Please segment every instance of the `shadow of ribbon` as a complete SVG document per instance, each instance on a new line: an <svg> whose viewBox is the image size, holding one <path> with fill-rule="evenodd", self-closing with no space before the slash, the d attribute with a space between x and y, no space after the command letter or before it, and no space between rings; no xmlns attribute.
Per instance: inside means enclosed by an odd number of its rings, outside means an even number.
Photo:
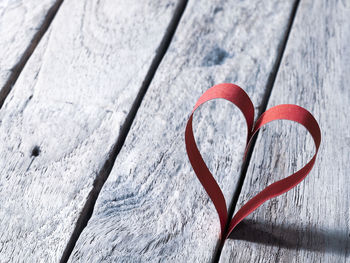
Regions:
<svg viewBox="0 0 350 263"><path fill-rule="evenodd" d="M311 251L320 252L324 253L329 252L348 256L350 248L350 233L337 230L322 229L318 229L314 227L291 225L277 225L265 222L258 222L249 219L245 219L239 224L229 237L232 240L242 240L250 242L290 249L294 249L296 250L303 249Z"/></svg>

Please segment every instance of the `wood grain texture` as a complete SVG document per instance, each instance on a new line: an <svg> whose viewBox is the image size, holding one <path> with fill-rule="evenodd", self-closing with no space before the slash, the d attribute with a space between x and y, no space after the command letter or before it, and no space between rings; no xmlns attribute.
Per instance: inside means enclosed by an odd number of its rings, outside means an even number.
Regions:
<svg viewBox="0 0 350 263"><path fill-rule="evenodd" d="M78 217L87 199L97 175L105 162L109 157L109 152L117 140L120 130L139 90L175 10L176 1L104 1L88 1L67 1L63 3L43 41L42 40L24 69L0 112L0 262L58 262L73 231Z"/></svg>
<svg viewBox="0 0 350 263"><path fill-rule="evenodd" d="M350 45L350 5L349 1L311 0L303 0L300 4L271 96L268 108L283 103L293 103L307 108L319 122L323 138L315 166L311 172L301 184L287 193L263 205L248 218L225 244L221 257L221 262L350 262L350 157L349 153L350 139L349 124L350 92ZM259 135L240 197L238 208L259 191L269 184L298 170L313 156L314 145L306 130L296 124L285 121L280 121L271 124Z"/></svg>
<svg viewBox="0 0 350 263"><path fill-rule="evenodd" d="M189 1L174 38L151 84L138 112L126 141L116 160L114 167L99 196L92 217L80 237L70 258L70 262L157 262L161 261L182 262L210 262L214 256L219 235L219 220L214 208L192 170L185 151L184 138L184 130L189 115L198 97L212 85L222 82L232 82L242 85L251 96L256 106L260 107L268 80L276 60L279 46L283 39L294 1L206 1L202 1ZM227 201L231 199L235 189L241 166L246 135L244 120L238 110L226 101L214 101L204 105L194 116L195 135L205 160L222 187Z"/></svg>
<svg viewBox="0 0 350 263"><path fill-rule="evenodd" d="M45 23L49 23L48 18L49 13L56 9L60 1L54 0L35 0L31 1L21 0L5 0L0 2L0 100L2 100L1 96L7 82L11 77L12 74L24 63L25 57L29 56L32 51L31 46L35 46L40 36L37 35L41 33L40 31Z"/></svg>

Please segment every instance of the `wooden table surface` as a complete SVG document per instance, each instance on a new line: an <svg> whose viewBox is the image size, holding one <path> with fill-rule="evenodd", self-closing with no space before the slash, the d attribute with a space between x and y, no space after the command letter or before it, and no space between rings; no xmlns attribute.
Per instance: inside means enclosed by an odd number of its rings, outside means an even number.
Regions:
<svg viewBox="0 0 350 263"><path fill-rule="evenodd" d="M5 0L0 3L0 262L350 262L350 130L347 126L350 120L350 0L251 0L142 0L101 1L93 0ZM188 160L184 142L184 129L193 106L201 94L210 87L221 82L237 83L248 93L255 106L255 118L272 106L287 103L297 104L309 110L319 122L322 134L322 143L314 168L302 183L287 193L268 201L244 220L221 248L219 219L214 206L196 177ZM246 129L242 114L228 102L218 100L207 103L195 114L194 129L196 139L205 161L219 183L231 212L235 211L266 186L300 169L314 154L313 141L304 128L287 121L273 122L261 130L247 163L243 161Z"/></svg>

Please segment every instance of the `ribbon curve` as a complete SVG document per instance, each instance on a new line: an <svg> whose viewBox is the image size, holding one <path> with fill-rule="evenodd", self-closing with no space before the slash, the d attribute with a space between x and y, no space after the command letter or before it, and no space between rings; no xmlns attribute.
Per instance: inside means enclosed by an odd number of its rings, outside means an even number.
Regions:
<svg viewBox="0 0 350 263"><path fill-rule="evenodd" d="M321 132L317 122L310 112L299 106L291 104L283 104L275 106L264 112L254 124L254 107L249 97L242 88L234 84L228 83L223 83L214 86L204 92L197 102L188 120L185 132L185 141L187 154L194 171L213 203L219 216L221 229L221 237L225 240L239 223L247 216L268 200L289 191L303 180L311 170L315 162L321 140ZM316 148L314 156L305 166L295 173L268 186L245 204L234 216L231 220L226 234L224 233L226 225L228 221L228 212L224 196L218 184L206 165L197 147L194 136L192 126L193 115L197 108L206 102L217 98L221 98L229 101L238 107L243 114L245 118L247 126L247 140L245 153L248 152L253 137L261 127L270 122L276 120L291 120L303 125L311 135L314 141Z"/></svg>

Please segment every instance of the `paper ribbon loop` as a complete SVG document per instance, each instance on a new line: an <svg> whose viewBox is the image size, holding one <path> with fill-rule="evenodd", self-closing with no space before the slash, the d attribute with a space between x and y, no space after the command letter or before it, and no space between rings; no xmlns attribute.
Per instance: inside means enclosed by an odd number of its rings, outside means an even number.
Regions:
<svg viewBox="0 0 350 263"><path fill-rule="evenodd" d="M189 159L194 171L213 203L216 209L220 219L221 231L221 237L226 239L237 225L241 221L266 201L272 198L287 192L301 182L311 170L315 162L317 153L321 142L321 134L319 126L317 122L310 112L300 106L289 104L284 104L273 107L262 114L254 126L254 107L249 97L242 88L236 85L228 83L222 83L214 86L206 91L198 100L191 114L186 127L185 134L185 138L186 148ZM225 99L236 105L244 115L247 125L247 136L246 153L250 146L252 138L263 125L275 120L291 120L303 125L308 131L312 135L316 148L314 156L305 166L295 173L285 178L270 185L250 200L235 214L230 223L227 233L224 233L228 218L227 206L222 192L218 184L206 165L197 147L193 133L192 122L194 112L199 106L208 101L217 98Z"/></svg>

